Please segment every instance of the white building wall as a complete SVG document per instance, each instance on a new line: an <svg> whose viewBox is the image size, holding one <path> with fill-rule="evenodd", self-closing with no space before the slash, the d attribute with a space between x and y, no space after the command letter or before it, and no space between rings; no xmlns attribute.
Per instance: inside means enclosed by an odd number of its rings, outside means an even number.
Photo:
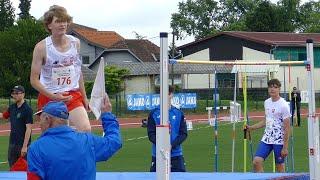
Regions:
<svg viewBox="0 0 320 180"><path fill-rule="evenodd" d="M209 61L209 48L202 50L197 52L193 54L187 55L189 56L184 56L184 59L193 60L197 61L197 60L201 61L199 60L205 60Z"/></svg>
<svg viewBox="0 0 320 180"><path fill-rule="evenodd" d="M306 66L291 66L290 69L290 73L289 70L289 66L280 66L279 71L274 74L274 78L275 78L279 79L282 85L281 89L281 93L282 92L286 91L287 92L291 91L294 86L298 88L299 90L303 91L307 91L308 84L307 73L305 67ZM271 54L258 51L245 47L243 47L243 54L244 60L253 60L258 61L268 60L270 59L270 55ZM320 76L317 76L317 74L320 74L320 69L315 67L314 71L315 79L315 90L319 90L320 88ZM254 85L255 86L259 86L262 84L261 83L257 81ZM290 77L290 84L289 81L289 75Z"/></svg>
<svg viewBox="0 0 320 180"><path fill-rule="evenodd" d="M153 93L154 89L154 87L151 83L151 76L133 76L125 80L125 94L134 94L149 93Z"/></svg>
<svg viewBox="0 0 320 180"><path fill-rule="evenodd" d="M289 71L289 67L287 66L281 66L278 73L275 74L275 78L278 78L282 84L281 91L285 91L284 86L286 86L286 91L292 90L292 89L295 85L299 90L303 91L307 91L308 85L308 81L307 74L306 70L304 66L291 66L290 69L290 74ZM320 74L320 70L319 68L315 68L314 71L314 75L315 81L314 79L315 85L315 89L316 91L320 89L320 85L319 81L320 77L316 75L318 75ZM290 82L291 82L289 86L289 73L291 78Z"/></svg>
<svg viewBox="0 0 320 180"><path fill-rule="evenodd" d="M195 89L210 88L214 87L214 75L212 74L185 74L184 77L184 88L187 89Z"/></svg>
<svg viewBox="0 0 320 180"><path fill-rule="evenodd" d="M90 64L94 61L96 56L95 54L96 52L95 47L90 45L84 41L80 39L80 56L89 56L89 64Z"/></svg>
<svg viewBox="0 0 320 180"><path fill-rule="evenodd" d="M243 60L251 61L255 60L253 61L257 61L270 60L271 58L269 53L267 53L263 52L252 49L251 48L243 47Z"/></svg>
<svg viewBox="0 0 320 180"><path fill-rule="evenodd" d="M209 88L209 85L211 89L214 85L212 81L213 81L214 75L212 74L184 74L182 77L182 88L185 89L196 89ZM205 60L209 61L209 48L202 50L190 55L184 57L184 59L193 60L197 61L198 60Z"/></svg>
<svg viewBox="0 0 320 180"><path fill-rule="evenodd" d="M267 87L268 72L264 73L246 73L247 77L247 88L258 88ZM270 54L252 49L251 48L243 47L243 60L248 61L262 62L271 59ZM253 66L242 66L244 69L248 67L249 68L251 69L255 67ZM241 80L242 76L240 74L239 76L238 76L240 79ZM240 82L239 86L242 87L241 81L239 81Z"/></svg>
<svg viewBox="0 0 320 180"><path fill-rule="evenodd" d="M103 57L107 65L118 64L131 63L135 62L139 62L134 56L127 51L117 51L113 52L105 53ZM95 64L91 66L91 70L95 71L96 73L98 70L99 65L100 64L96 63Z"/></svg>

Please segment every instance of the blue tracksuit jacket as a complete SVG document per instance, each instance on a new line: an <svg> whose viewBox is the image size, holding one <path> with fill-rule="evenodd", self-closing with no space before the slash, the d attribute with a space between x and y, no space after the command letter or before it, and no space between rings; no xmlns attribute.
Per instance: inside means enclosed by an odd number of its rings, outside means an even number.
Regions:
<svg viewBox="0 0 320 180"><path fill-rule="evenodd" d="M171 152L171 157L179 156L183 155L182 150L181 144L187 137L187 130L186 123L184 119L184 115L182 111L173 106L169 109L169 118L170 130ZM160 108L158 107L151 111L148 118L148 122L147 127L149 140L153 143L152 146L152 156L156 158L156 125L160 125Z"/></svg>
<svg viewBox="0 0 320 180"><path fill-rule="evenodd" d="M100 161L104 161L108 159L121 148L122 142L118 123L114 115L108 112L101 115L102 123L105 134L104 137L97 136L90 133L77 132L68 126L61 126L53 128L50 128L41 135L38 140L32 143L28 151L27 157L28 165L28 171L36 174L43 179L76 180L82 179L89 180L94 180L96 177L96 162Z"/></svg>

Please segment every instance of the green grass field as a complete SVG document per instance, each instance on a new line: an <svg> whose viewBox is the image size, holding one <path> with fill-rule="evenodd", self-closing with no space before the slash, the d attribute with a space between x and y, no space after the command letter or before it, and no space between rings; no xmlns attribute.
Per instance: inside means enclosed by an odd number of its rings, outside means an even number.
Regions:
<svg viewBox="0 0 320 180"><path fill-rule="evenodd" d="M122 129L123 147L116 155L106 162L97 163L97 171L131 172L139 172L148 171L149 169L151 158L151 145L146 136L146 128L127 128ZM213 127L211 127L206 124L194 124L193 126L194 130L189 131L189 135L186 141L183 145L184 154L188 171L197 172L212 172L214 169L214 148ZM218 150L219 155L218 162L218 170L221 172L231 172L231 156L232 138L231 140L232 125L227 123L219 123ZM294 127L294 148L295 172L308 172L307 135L307 124L304 119L302 127ZM242 123L238 123L236 127L236 138L235 171L243 172L243 140ZM6 161L7 153L8 137L4 136L0 138L0 161ZM251 134L254 146L252 151L255 151L263 132L262 129ZM272 172L272 166L271 155L265 163L265 172ZM252 171L250 152L250 148L248 144L247 163L247 171ZM8 170L8 164L0 164L0 170L4 171ZM95 131L95 133L101 134L101 131ZM36 139L37 136L33 136L33 140ZM69 155L73 155L71 151Z"/></svg>

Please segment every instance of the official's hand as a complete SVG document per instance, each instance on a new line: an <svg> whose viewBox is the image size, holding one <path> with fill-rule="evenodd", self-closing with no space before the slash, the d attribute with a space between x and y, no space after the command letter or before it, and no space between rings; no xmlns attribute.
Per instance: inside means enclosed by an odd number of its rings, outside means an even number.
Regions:
<svg viewBox="0 0 320 180"><path fill-rule="evenodd" d="M288 155L288 150L286 148L282 148L281 153L281 157L284 158Z"/></svg>
<svg viewBox="0 0 320 180"><path fill-rule="evenodd" d="M107 94L106 93L102 101L101 107L101 111L102 113L105 112L110 112L112 111L112 107L111 103Z"/></svg>
<svg viewBox="0 0 320 180"><path fill-rule="evenodd" d="M71 100L72 98L72 96L68 94L70 93L68 92L64 92L62 93L58 93L54 94L53 98L52 99L56 101L60 101L67 102Z"/></svg>
<svg viewBox="0 0 320 180"><path fill-rule="evenodd" d="M246 129L248 130L246 131L252 131L253 130L252 126L247 125L243 128Z"/></svg>
<svg viewBox="0 0 320 180"><path fill-rule="evenodd" d="M27 153L27 147L25 147L23 146L21 150L21 157L24 157Z"/></svg>

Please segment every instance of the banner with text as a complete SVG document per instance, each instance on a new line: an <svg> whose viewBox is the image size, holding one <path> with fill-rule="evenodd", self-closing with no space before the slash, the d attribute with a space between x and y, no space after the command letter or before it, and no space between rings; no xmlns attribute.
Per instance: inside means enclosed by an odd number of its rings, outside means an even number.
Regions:
<svg viewBox="0 0 320 180"><path fill-rule="evenodd" d="M126 96L127 102L127 106L128 110L151 110L160 105L160 95L158 94L131 94ZM176 93L172 99L171 100L172 105L173 105L179 108L196 108L197 104L197 102L196 93Z"/></svg>

